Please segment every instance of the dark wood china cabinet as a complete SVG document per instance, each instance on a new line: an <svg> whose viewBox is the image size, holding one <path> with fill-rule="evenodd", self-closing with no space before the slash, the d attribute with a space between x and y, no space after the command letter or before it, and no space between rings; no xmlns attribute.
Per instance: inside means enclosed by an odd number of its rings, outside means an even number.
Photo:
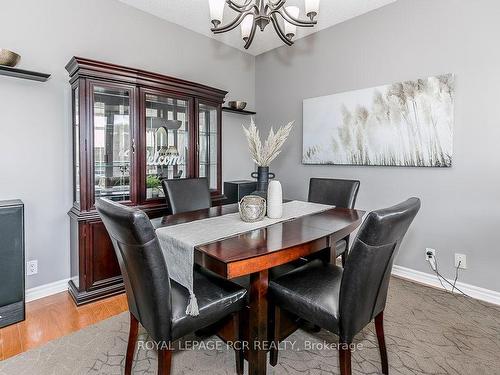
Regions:
<svg viewBox="0 0 500 375"><path fill-rule="evenodd" d="M97 198L104 197L127 205L140 207L152 218L169 212L161 186L161 180L165 178L208 177L214 205L222 201L221 160L221 111L226 91L171 77L82 58L73 57L66 67L69 73L72 92L72 109L74 180L74 203L69 213L71 237L71 277L68 290L78 305L122 292L123 284L114 250L105 228L95 210L94 203Z"/></svg>

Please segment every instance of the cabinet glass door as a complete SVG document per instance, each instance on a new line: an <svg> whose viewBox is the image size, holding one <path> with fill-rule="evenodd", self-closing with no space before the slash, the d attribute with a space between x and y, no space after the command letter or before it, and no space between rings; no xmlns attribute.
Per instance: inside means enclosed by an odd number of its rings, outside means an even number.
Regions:
<svg viewBox="0 0 500 375"><path fill-rule="evenodd" d="M218 120L219 116L218 107L213 105L202 103L198 103L198 109L199 117L198 122L199 130L198 128L199 160L199 169L198 171L199 177L206 177L209 182L209 186L211 190L218 190L218 153L219 131L219 125Z"/></svg>
<svg viewBox="0 0 500 375"><path fill-rule="evenodd" d="M189 101L172 97L147 93L145 99L146 125L146 199L152 199L164 197L161 180L165 179L188 178L189 136Z"/></svg>
<svg viewBox="0 0 500 375"><path fill-rule="evenodd" d="M92 89L93 101L93 122L94 194L95 198L104 197L116 201L129 201L131 193L131 145L132 141L131 124L131 111L130 107L131 91L111 86L107 87L94 85Z"/></svg>

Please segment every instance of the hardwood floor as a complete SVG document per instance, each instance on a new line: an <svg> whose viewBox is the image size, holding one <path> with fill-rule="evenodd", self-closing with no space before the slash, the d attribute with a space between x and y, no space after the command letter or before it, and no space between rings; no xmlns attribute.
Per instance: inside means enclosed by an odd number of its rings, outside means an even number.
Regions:
<svg viewBox="0 0 500 375"><path fill-rule="evenodd" d="M27 303L26 308L26 320L22 322L0 329L0 360L3 360L35 347L40 346L50 341L66 335L128 310L125 294L118 295L104 300L77 307L67 292L63 292L44 298Z"/></svg>

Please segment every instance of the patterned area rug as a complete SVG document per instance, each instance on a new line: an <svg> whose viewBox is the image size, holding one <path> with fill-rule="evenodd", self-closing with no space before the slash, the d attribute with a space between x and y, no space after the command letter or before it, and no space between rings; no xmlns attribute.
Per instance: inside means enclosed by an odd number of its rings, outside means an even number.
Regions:
<svg viewBox="0 0 500 375"><path fill-rule="evenodd" d="M402 280L393 277L390 288L388 304L385 314L385 326L390 368L390 374L500 374L500 307L457 296ZM128 312L117 316L33 350L21 354L0 363L0 375L42 374L47 375L82 374L122 374L128 333ZM274 368L269 367L268 374L309 374L314 375L339 373L337 351L330 346L338 341L336 336L324 331L316 333L299 330L289 338L288 348L280 351L279 364ZM213 336L200 342L199 338L192 336L179 343L183 348L174 353L172 374L235 374L234 353ZM374 325L370 324L357 338L358 350L352 354L353 374L381 374L381 368ZM136 355L133 374L156 374L156 351L148 348L148 341L143 341ZM141 339L147 339L143 332Z"/></svg>

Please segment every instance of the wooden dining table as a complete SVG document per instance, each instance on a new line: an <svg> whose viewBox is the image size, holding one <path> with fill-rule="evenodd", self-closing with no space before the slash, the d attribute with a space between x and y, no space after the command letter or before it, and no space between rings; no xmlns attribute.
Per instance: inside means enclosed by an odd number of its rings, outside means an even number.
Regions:
<svg viewBox="0 0 500 375"><path fill-rule="evenodd" d="M227 279L234 279L243 276L250 276L249 293L248 334L249 342L247 356L250 375L265 375L267 366L268 328L268 305L267 294L270 269L330 248L330 259L334 261L336 257L334 244L349 235L360 225L365 211L341 208L333 208L322 212L271 225L267 227L254 230L215 242L195 247L195 263ZM156 228L184 223L238 212L238 204L231 204L208 209L166 216L160 219L153 219L153 223Z"/></svg>

